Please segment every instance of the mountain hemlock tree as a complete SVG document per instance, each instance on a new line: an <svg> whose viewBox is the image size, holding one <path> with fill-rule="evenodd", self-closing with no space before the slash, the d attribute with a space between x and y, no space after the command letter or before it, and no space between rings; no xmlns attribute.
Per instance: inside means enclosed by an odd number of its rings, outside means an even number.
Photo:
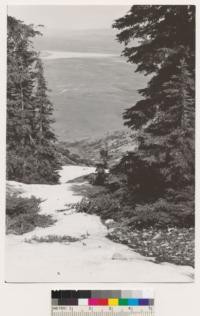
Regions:
<svg viewBox="0 0 200 316"><path fill-rule="evenodd" d="M48 92L44 76L42 63L37 52L33 48L31 40L37 35L42 34L34 29L32 25L27 25L20 21L14 18L9 16L8 21L7 54L7 175L8 179L20 181L27 183L57 183L59 177L57 171L60 167L55 148L55 136L51 128L53 107L48 98L47 92Z"/></svg>
<svg viewBox="0 0 200 316"><path fill-rule="evenodd" d="M195 105L195 6L189 5L134 5L125 16L116 20L113 27L121 31L117 35L118 41L124 44L125 48L122 53L129 62L137 65L136 72L141 72L150 77L147 87L138 91L142 98L131 107L125 111L124 116L125 124L132 129L139 131L139 143L138 150L124 157L121 164L127 173L129 189L137 195L141 202L155 203L164 198L166 202L174 205L175 212L179 212L183 217L189 226L193 222L194 200L194 169Z"/></svg>

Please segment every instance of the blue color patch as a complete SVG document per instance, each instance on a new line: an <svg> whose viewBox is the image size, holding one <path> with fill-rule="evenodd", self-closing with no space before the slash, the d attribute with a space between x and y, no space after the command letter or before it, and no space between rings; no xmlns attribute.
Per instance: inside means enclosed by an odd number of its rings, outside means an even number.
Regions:
<svg viewBox="0 0 200 316"><path fill-rule="evenodd" d="M149 303L149 299L139 299L139 305L142 306L148 306L150 302Z"/></svg>

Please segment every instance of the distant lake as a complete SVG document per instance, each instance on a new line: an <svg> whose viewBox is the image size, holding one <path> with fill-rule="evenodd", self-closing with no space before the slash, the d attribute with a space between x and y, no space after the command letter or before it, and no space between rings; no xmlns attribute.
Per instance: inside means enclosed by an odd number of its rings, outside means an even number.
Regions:
<svg viewBox="0 0 200 316"><path fill-rule="evenodd" d="M135 65L126 62L125 58L120 57L120 54L110 53L100 51L99 53L93 52L42 50L41 56L43 60L46 80L50 90L49 95L55 109L54 114L55 122L54 126L57 137L61 140L66 141L78 140L90 137L100 137L107 133L119 130L124 129L123 120L123 112L137 101L140 97L137 90L145 87L147 78L140 74L135 72Z"/></svg>
<svg viewBox="0 0 200 316"><path fill-rule="evenodd" d="M49 51L42 51L41 54L41 58L46 60L55 59L60 59L85 58L109 58L118 57L120 56L116 54L100 53L81 52L59 51L53 51L47 50Z"/></svg>

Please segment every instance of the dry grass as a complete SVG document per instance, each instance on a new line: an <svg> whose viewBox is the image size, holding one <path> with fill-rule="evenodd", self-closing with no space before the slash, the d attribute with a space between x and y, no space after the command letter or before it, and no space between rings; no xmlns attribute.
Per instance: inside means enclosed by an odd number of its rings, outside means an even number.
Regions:
<svg viewBox="0 0 200 316"><path fill-rule="evenodd" d="M66 244L80 241L86 238L86 235L81 235L80 238L74 237L67 235L60 236L58 235L46 235L48 236L40 237L35 236L30 239L26 239L25 241L29 243L37 242L38 243L54 243L52 242L64 243Z"/></svg>

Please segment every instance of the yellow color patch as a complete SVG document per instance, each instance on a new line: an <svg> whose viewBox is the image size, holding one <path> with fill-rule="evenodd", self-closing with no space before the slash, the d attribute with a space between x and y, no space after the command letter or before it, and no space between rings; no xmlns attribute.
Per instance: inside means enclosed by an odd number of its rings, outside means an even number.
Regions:
<svg viewBox="0 0 200 316"><path fill-rule="evenodd" d="M114 299L108 299L108 305L111 306L118 306L118 299L112 298Z"/></svg>

